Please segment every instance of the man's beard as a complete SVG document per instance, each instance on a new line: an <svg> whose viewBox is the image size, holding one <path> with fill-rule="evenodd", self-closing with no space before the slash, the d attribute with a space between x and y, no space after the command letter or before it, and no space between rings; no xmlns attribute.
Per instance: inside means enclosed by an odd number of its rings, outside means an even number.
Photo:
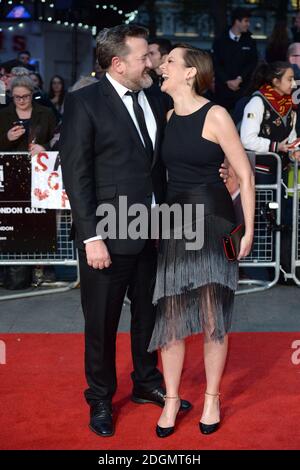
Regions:
<svg viewBox="0 0 300 470"><path fill-rule="evenodd" d="M144 75L139 79L130 79L126 80L126 84L125 86L129 89L133 90L134 91L138 91L142 89L146 89L150 87L153 83L153 81L149 74L147 73L148 74Z"/></svg>

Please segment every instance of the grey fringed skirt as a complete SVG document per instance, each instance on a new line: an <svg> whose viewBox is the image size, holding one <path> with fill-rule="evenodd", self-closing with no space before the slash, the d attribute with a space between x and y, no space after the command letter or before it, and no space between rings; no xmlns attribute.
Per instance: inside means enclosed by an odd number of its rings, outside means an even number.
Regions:
<svg viewBox="0 0 300 470"><path fill-rule="evenodd" d="M224 253L222 239L224 235L229 233L235 225L235 216L231 197L224 184L213 185L203 184L191 191L169 196L167 200L169 205L176 203L181 205L192 204L194 210L196 204L204 204L204 216L202 220L202 230L204 230L204 243L201 249L191 250L186 249L187 238L176 239L174 225L169 239L160 239L157 272L153 299L153 303L157 306L156 321L148 351L150 352L168 345L169 343L203 331L209 339L222 342L231 325L234 297L238 282L238 262L229 262Z"/></svg>

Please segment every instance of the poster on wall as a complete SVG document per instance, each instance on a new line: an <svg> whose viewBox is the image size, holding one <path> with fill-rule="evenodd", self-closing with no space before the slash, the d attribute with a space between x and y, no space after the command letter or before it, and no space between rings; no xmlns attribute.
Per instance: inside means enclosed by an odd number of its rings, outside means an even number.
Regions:
<svg viewBox="0 0 300 470"><path fill-rule="evenodd" d="M33 208L31 204L31 158L27 153L21 154L0 153L0 249L1 253L44 253L56 251L56 211L50 210Z"/></svg>
<svg viewBox="0 0 300 470"><path fill-rule="evenodd" d="M32 164L31 173L32 177L31 188L31 195L32 207L38 208L64 210L70 209L70 203L63 185L62 174L59 152L42 152L37 155L32 157Z"/></svg>

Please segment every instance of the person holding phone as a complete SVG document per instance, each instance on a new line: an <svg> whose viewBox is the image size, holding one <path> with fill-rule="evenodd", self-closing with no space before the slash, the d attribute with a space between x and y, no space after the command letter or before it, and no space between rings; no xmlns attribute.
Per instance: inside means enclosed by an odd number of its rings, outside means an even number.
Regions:
<svg viewBox="0 0 300 470"><path fill-rule="evenodd" d="M34 102L33 99L34 85L31 79L26 76L14 78L11 84L11 91L13 100L11 104L0 111L0 151L29 151L33 155L38 153L47 149L50 141L53 136L56 125L56 120L51 110Z"/></svg>
<svg viewBox="0 0 300 470"><path fill-rule="evenodd" d="M294 73L291 63L278 61L270 64L263 63L256 69L253 80L256 89L247 105L245 107L240 130L241 140L246 149L255 152L274 152L279 154L282 160L283 173L288 169L289 159L290 152L296 158L300 157L300 152L294 152L297 136L296 127L297 115L293 108L292 95L292 91L295 86ZM262 163L269 161L271 169L275 170L274 159L264 157ZM267 181L258 180L256 181L262 183ZM273 175L276 174L273 170Z"/></svg>
<svg viewBox="0 0 300 470"><path fill-rule="evenodd" d="M241 140L246 150L262 153L275 152L282 158L282 180L288 187L288 173L293 159L300 159L299 142L297 138L297 115L293 105L292 92L296 85L294 78L294 71L290 63L278 61L270 64L263 63L256 69L253 79L255 91L245 108L240 130ZM281 208L282 219L281 223L285 229L281 232L281 265L287 273L290 268L291 232L290 227L292 223L292 198L285 198L285 191L282 191ZM277 162L272 155L256 155L256 184L277 184ZM265 272L260 271L255 273L256 278L273 279L273 272L267 267Z"/></svg>
<svg viewBox="0 0 300 470"><path fill-rule="evenodd" d="M28 76L20 76L13 79L11 83L11 93L13 101L6 107L0 111L0 152L29 152L34 155L47 149L50 141L53 136L56 125L55 117L51 109L41 106L33 101L34 84ZM30 283L32 266L18 266L18 283L26 286ZM17 268L8 266L4 278L5 285L10 285ZM36 274L41 270L37 267L33 272L33 281L36 286L42 276Z"/></svg>

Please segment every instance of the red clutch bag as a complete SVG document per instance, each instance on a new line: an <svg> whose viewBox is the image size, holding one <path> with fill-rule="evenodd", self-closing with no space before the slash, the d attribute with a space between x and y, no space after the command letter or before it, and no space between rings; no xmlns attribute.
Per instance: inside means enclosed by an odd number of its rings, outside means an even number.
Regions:
<svg viewBox="0 0 300 470"><path fill-rule="evenodd" d="M229 261L236 261L240 250L240 245L241 239L244 235L245 231L245 227L244 224L240 224L232 230L229 235L225 235L223 238L223 244L224 250L226 257Z"/></svg>

